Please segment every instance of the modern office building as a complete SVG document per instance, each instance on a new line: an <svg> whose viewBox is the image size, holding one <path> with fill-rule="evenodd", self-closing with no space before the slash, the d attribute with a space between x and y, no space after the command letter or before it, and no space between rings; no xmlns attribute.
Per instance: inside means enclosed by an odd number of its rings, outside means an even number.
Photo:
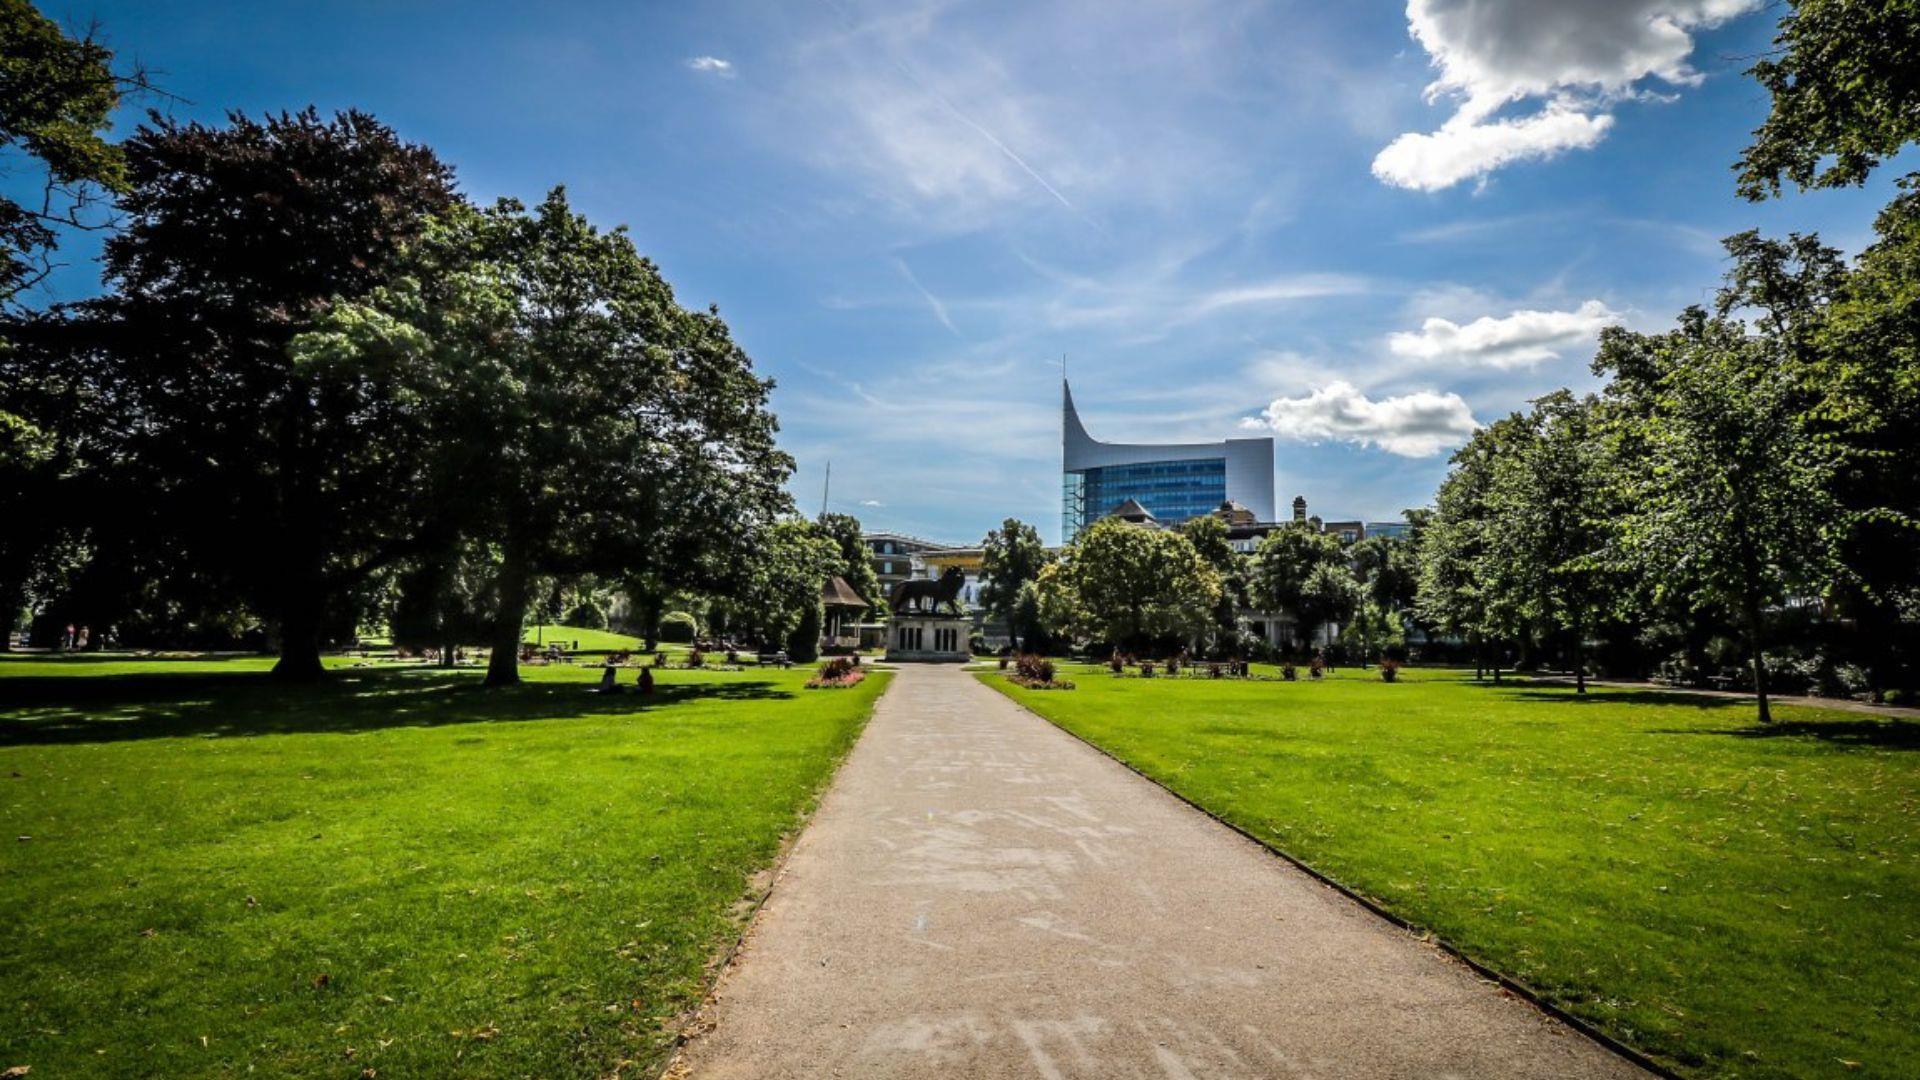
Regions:
<svg viewBox="0 0 1920 1080"><path fill-rule="evenodd" d="M1102 442L1091 438L1078 416L1069 388L1063 379L1063 539L1070 542L1078 532L1132 500L1161 524L1170 525L1214 511L1228 501L1239 504L1261 521L1274 520L1274 443L1271 437L1244 438L1197 444L1126 444Z"/></svg>

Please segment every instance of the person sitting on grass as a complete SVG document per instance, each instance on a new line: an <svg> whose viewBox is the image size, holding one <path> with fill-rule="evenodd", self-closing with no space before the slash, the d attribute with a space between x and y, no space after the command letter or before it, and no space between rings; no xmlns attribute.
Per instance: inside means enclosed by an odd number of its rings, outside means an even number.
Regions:
<svg viewBox="0 0 1920 1080"><path fill-rule="evenodd" d="M617 672L615 666L609 663L603 666L603 674L597 690L602 693L615 694L622 692L616 681Z"/></svg>

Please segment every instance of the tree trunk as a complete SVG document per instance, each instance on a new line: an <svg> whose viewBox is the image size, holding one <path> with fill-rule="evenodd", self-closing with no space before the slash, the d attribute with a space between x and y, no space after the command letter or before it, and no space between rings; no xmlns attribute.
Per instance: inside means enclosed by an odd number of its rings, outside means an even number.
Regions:
<svg viewBox="0 0 1920 1080"><path fill-rule="evenodd" d="M521 558L509 549L503 561L498 582L498 604L491 636L491 651L485 686L506 686L519 684L518 655L525 618L530 601L530 576Z"/></svg>
<svg viewBox="0 0 1920 1080"><path fill-rule="evenodd" d="M1584 668L1584 632L1581 623L1576 619L1573 629L1574 637L1572 654L1576 678L1576 693L1582 695L1587 692Z"/></svg>
<svg viewBox="0 0 1920 1080"><path fill-rule="evenodd" d="M1772 723L1765 670L1761 606L1756 598L1749 598L1746 607L1751 664L1757 703L1759 723L1766 724Z"/></svg>
<svg viewBox="0 0 1920 1080"><path fill-rule="evenodd" d="M320 620L317 605L310 596L301 596L293 599L281 620L279 657L271 673L274 679L281 682L308 683L319 681L325 676L319 646Z"/></svg>

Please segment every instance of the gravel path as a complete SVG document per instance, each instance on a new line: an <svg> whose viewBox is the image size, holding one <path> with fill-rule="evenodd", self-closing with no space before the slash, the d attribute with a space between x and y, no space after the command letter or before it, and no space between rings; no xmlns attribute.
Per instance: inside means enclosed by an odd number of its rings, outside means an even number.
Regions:
<svg viewBox="0 0 1920 1080"><path fill-rule="evenodd" d="M956 668L908 666L900 672L787 863L705 1018L713 1029L692 1041L668 1075L721 1078L817 1077L1622 1077L1644 1073L1014 704Z"/></svg>

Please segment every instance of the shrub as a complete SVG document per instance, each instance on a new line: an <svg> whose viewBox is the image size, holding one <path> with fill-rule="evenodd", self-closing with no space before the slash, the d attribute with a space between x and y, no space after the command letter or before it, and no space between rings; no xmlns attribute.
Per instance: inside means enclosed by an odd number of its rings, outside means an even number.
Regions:
<svg viewBox="0 0 1920 1080"><path fill-rule="evenodd" d="M585 629L602 630L607 629L607 613L593 598L584 598L566 614L566 625Z"/></svg>
<svg viewBox="0 0 1920 1080"><path fill-rule="evenodd" d="M661 617L658 633L661 641L684 644L694 642L698 632L698 623L693 615L684 611L672 611Z"/></svg>
<svg viewBox="0 0 1920 1080"><path fill-rule="evenodd" d="M1123 674L1126 664L1126 659L1117 649L1109 655L1108 665L1112 673L1117 674Z"/></svg>
<svg viewBox="0 0 1920 1080"><path fill-rule="evenodd" d="M686 663L688 668L700 668L704 666L705 659L704 654L697 646L689 652Z"/></svg>
<svg viewBox="0 0 1920 1080"><path fill-rule="evenodd" d="M1290 659L1283 664L1281 671L1282 678L1286 681L1297 681L1297 669Z"/></svg>
<svg viewBox="0 0 1920 1080"><path fill-rule="evenodd" d="M803 609L801 620L786 642L786 649L793 661L800 663L810 663L818 658L824 615L821 604L817 601Z"/></svg>
<svg viewBox="0 0 1920 1080"><path fill-rule="evenodd" d="M1401 665L1400 661L1389 658L1380 661L1379 670L1382 680L1389 683L1396 682Z"/></svg>
<svg viewBox="0 0 1920 1080"><path fill-rule="evenodd" d="M1035 654L1022 654L1014 661L1014 673L1008 678L1016 684L1028 689L1073 689L1075 685L1071 681L1057 679L1055 663L1050 659Z"/></svg>
<svg viewBox="0 0 1920 1080"><path fill-rule="evenodd" d="M856 685L863 680L865 673L859 666L854 657L840 656L830 659L821 665L814 677L808 680L806 687L811 689L832 688L844 688Z"/></svg>
<svg viewBox="0 0 1920 1080"><path fill-rule="evenodd" d="M1156 670L1156 665L1152 660L1141 661L1140 668L1140 673L1142 677L1149 678L1154 677Z"/></svg>

